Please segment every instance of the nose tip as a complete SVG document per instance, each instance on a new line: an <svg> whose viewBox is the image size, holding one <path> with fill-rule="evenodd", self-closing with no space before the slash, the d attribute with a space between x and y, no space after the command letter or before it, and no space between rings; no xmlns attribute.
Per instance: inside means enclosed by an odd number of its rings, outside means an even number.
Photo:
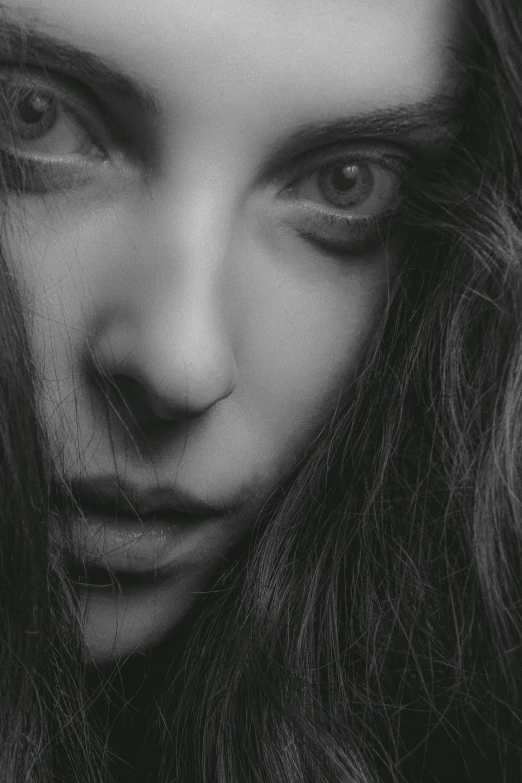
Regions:
<svg viewBox="0 0 522 783"><path fill-rule="evenodd" d="M159 317L149 320L145 328L127 318L119 317L97 332L97 339L89 345L89 364L99 378L104 378L104 388L112 389L112 401L117 398L119 408L123 408L136 420L141 423L152 420L179 421L198 418L233 392L236 384L236 368L234 356L225 334L214 323L193 317L190 324L176 324L172 319Z"/></svg>

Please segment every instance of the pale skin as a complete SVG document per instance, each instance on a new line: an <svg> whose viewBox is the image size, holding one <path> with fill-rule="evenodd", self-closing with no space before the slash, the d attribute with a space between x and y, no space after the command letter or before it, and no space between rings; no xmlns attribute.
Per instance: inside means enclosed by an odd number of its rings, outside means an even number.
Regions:
<svg viewBox="0 0 522 783"><path fill-rule="evenodd" d="M266 178L267 164L274 150L304 126L426 101L453 89L447 49L458 28L456 4L433 0L149 0L146 5L138 0L42 0L32 3L14 1L6 5L9 18L97 56L154 94L155 106L145 106L91 83L106 109L127 129L127 144L113 144L103 167L94 148L83 154L94 161L93 171L78 185L10 200L9 257L32 301L31 337L44 382L43 413L67 476L124 474L138 483L171 482L197 498L228 509L181 561L175 575L155 585L97 592L89 597L85 634L88 653L100 661L146 649L174 628L225 561L229 547L247 535L262 504L297 462L334 409L343 386L360 372L365 346L386 301L393 269L401 261L393 243L339 256L308 243L295 227L310 204L334 213L310 183L294 188L291 199L283 191L291 182ZM111 420L87 369L90 355L109 376L130 378L139 393L140 407L129 395L128 408L143 420L140 435L131 420ZM81 140L81 126L68 124L36 151L50 156L68 154L74 134ZM394 155L401 140L382 138L372 144ZM355 141L348 136L335 144L336 153L348 155Z"/></svg>

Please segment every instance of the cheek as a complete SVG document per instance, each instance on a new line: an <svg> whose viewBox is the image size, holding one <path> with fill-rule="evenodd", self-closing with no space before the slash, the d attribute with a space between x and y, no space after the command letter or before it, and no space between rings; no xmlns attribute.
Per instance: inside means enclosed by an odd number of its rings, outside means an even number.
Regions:
<svg viewBox="0 0 522 783"><path fill-rule="evenodd" d="M9 221L2 236L2 246L23 294L30 342L34 360L43 381L41 409L50 437L56 437L56 448L60 454L65 445L70 461L75 459L78 446L78 421L84 416L85 404L77 390L86 388L81 363L85 355L85 342L97 298L96 283L116 258L123 258L130 250L123 239L124 233L118 219L106 209L94 215L82 199L78 199L74 209L65 210L62 203L54 204L52 199L25 198L22 204L14 198L8 206Z"/></svg>
<svg viewBox="0 0 522 783"><path fill-rule="evenodd" d="M343 389L356 375L369 338L384 304L388 288L389 268L383 252L370 259L343 261L319 256L303 248L301 254L287 260L287 265L274 276L267 275L259 280L256 301L251 304L248 334L241 357L244 375L248 383L253 414L258 420L258 426L271 440L273 453L279 453L286 458L304 447L334 410Z"/></svg>
<svg viewBox="0 0 522 783"><path fill-rule="evenodd" d="M36 358L45 369L46 377L60 374L64 365L76 364L83 351L90 321L103 303L99 293L104 291L104 281L111 272L120 279L120 289L127 278L120 267L133 253L131 233L122 221L122 211L102 205L97 209L92 208L92 201L73 193L70 200L71 206L68 210L60 200L26 197L21 208L16 202L9 205L10 226L2 237L2 246L6 248L10 264L30 303L31 330Z"/></svg>

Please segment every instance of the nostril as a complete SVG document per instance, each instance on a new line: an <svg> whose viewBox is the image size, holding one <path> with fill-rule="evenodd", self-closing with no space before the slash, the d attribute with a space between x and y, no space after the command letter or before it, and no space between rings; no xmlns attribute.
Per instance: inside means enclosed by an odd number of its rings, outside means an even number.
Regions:
<svg viewBox="0 0 522 783"><path fill-rule="evenodd" d="M112 409L124 420L130 419L141 425L148 423L158 418L158 412L144 387L135 379L130 376L122 374L112 376L106 379L103 392Z"/></svg>
<svg viewBox="0 0 522 783"><path fill-rule="evenodd" d="M123 374L116 374L104 379L103 394L112 412L117 414L120 420L128 426L133 425L152 430L156 424L164 427L166 422L179 422L193 418L197 418L200 414L187 410L183 410L179 407L175 409L156 396L139 381L131 376Z"/></svg>

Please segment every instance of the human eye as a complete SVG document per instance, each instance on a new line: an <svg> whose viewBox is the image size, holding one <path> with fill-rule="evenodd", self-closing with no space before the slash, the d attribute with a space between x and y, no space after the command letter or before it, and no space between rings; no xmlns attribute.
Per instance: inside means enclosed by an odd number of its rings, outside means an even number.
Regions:
<svg viewBox="0 0 522 783"><path fill-rule="evenodd" d="M5 66L0 69L0 165L7 188L28 193L42 193L57 188L77 187L107 167L111 142L111 129L93 92L66 76L51 75L32 68L21 69Z"/></svg>
<svg viewBox="0 0 522 783"><path fill-rule="evenodd" d="M386 242L398 224L403 182L413 163L411 157L405 152L390 145L361 144L335 146L298 162L290 175L291 181L280 191L287 217L291 225L301 238L324 253L343 256L370 253Z"/></svg>

